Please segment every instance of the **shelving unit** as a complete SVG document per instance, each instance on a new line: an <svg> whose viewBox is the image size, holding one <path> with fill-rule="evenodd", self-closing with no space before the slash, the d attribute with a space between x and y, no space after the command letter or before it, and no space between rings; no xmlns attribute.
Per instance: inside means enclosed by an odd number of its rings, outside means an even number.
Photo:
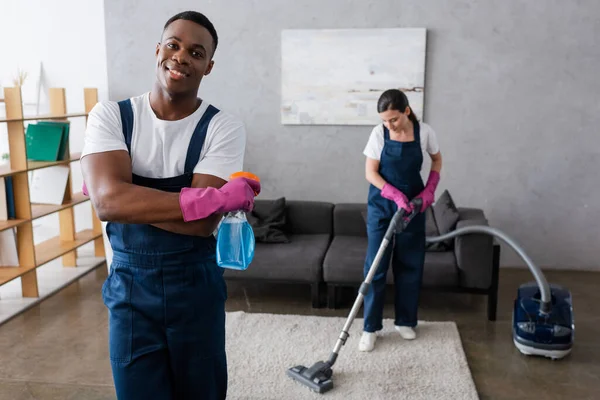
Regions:
<svg viewBox="0 0 600 400"><path fill-rule="evenodd" d="M69 173L63 201L61 205L31 203L28 171L60 165L68 165L79 160L81 154L66 152L71 155L68 159L55 162L46 162L28 161L26 151L25 121L50 120L69 121L70 118L87 118L89 112L98 101L98 93L96 88L84 88L85 113L67 113L65 88L49 88L50 114L24 117L22 100L20 87L4 89L4 100L6 112L6 118L0 121L7 124L10 164L0 168L0 177L12 176L16 219L0 222L0 231L16 228L16 234L19 265L13 266L0 266L0 286L21 277L22 296L33 298L39 297L38 281L36 269L54 260L61 258L63 267L77 267L77 248L94 241L94 256L104 258L105 254L101 223L92 206L92 228L76 232L75 221L74 207L90 200L81 193L73 193L71 171ZM59 231L55 237L35 245L34 239L33 220L58 213L59 223Z"/></svg>

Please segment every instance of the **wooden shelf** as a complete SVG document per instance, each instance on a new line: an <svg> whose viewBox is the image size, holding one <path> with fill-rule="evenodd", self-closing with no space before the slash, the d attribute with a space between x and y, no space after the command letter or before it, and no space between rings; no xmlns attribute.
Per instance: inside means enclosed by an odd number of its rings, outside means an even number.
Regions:
<svg viewBox="0 0 600 400"><path fill-rule="evenodd" d="M69 159L52 162L34 161L28 161L28 166L27 170L29 171L59 165L69 164L73 162L79 161L81 157L81 153L72 153Z"/></svg>
<svg viewBox="0 0 600 400"><path fill-rule="evenodd" d="M0 177L7 176L34 170L60 165L66 165L80 160L81 156L81 153L72 153L69 159L52 162L36 161L27 161L27 169L11 169L9 165L0 167Z"/></svg>
<svg viewBox="0 0 600 400"><path fill-rule="evenodd" d="M87 196L80 192L72 195L72 200L61 205L45 204L31 203L32 211L32 216L31 220L37 219L78 205L90 200ZM14 219L6 221L0 221L0 231L2 231L16 227L26 222L31 221L28 219Z"/></svg>
<svg viewBox="0 0 600 400"><path fill-rule="evenodd" d="M5 165L0 167L0 177L8 176L13 175L19 173L25 172L28 170L24 169L11 169L10 165Z"/></svg>
<svg viewBox="0 0 600 400"><path fill-rule="evenodd" d="M4 267L0 267L0 284L4 284L22 276L31 271L35 269L35 267L6 267L2 266Z"/></svg>
<svg viewBox="0 0 600 400"><path fill-rule="evenodd" d="M3 231L9 229L14 228L28 221L24 219L11 219L13 220L1 221L0 222L0 231Z"/></svg>
<svg viewBox="0 0 600 400"><path fill-rule="evenodd" d="M28 267L6 266L0 267L0 284L4 284L10 281L26 274L34 269L62 256L98 238L102 237L102 234L96 234L91 230L86 230L76 233L75 241L61 241L59 237L52 238L35 246L36 261L36 265Z"/></svg>
<svg viewBox="0 0 600 400"><path fill-rule="evenodd" d="M93 230L89 229L75 233L75 241L62 241L58 236L43 242L42 242L35 246L36 266L41 266L74 250L94 240L102 237L102 233L98 234L93 232Z"/></svg>
<svg viewBox="0 0 600 400"><path fill-rule="evenodd" d="M54 213L62 210L70 208L89 200L89 198L80 192L72 195L72 200L61 205L45 204L31 203L32 210L32 219L40 218Z"/></svg>
<svg viewBox="0 0 600 400"><path fill-rule="evenodd" d="M89 113L66 113L68 114L56 115L46 115L26 116L22 118L9 118L0 120L0 123L9 122L31 121L38 120L52 120L72 118L79 117L87 117Z"/></svg>
<svg viewBox="0 0 600 400"><path fill-rule="evenodd" d="M52 88L48 89L49 107L49 114L28 116L23 115L23 105L20 87L3 88L6 116L0 119L0 123L6 123L10 158L10 162L0 166L0 177L13 176L13 187L15 210L18 220L0 221L0 231L18 227L16 238L19 265L14 267L0 266L0 285L20 277L23 298L39 297L38 279L36 268L62 257L62 267L76 267L78 263L78 248L90 242L94 242L94 249L96 257L105 257L101 223L92 206L92 229L77 232L73 207L90 199L81 193L72 194L72 172L69 168L65 192L68 201L59 205L31 203L30 183L27 172L57 166L69 166L71 162L80 161L81 153L72 153L68 141L64 152L68 155L68 159L51 162L27 160L26 121L51 120L67 121L75 117L88 117L89 113L98 102L98 91L94 88L84 88L83 92L84 98L85 112L67 113L66 92L64 88ZM58 212L59 228L54 238L35 245L33 225L31 221Z"/></svg>

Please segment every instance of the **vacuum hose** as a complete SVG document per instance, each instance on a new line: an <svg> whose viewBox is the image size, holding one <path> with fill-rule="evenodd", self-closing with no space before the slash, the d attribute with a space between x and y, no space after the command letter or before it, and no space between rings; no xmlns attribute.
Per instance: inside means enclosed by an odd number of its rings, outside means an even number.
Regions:
<svg viewBox="0 0 600 400"><path fill-rule="evenodd" d="M472 233L482 233L490 235L500 239L510 246L524 261L534 276L537 283L540 289L541 295L541 301L540 312L547 315L550 311L551 305L551 298L549 285L543 273L533 262L524 251L515 241L499 230L485 225L470 226L463 227L451 232L438 236L425 238L427 243L434 243L444 241L459 236Z"/></svg>

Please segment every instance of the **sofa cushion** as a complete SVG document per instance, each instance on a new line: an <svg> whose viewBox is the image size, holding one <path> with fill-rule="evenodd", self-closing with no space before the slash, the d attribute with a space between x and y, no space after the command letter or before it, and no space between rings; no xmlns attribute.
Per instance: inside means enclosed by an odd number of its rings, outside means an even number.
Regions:
<svg viewBox="0 0 600 400"><path fill-rule="evenodd" d="M457 267L455 255L453 251L448 251L446 252L427 252L425 256L425 265L423 279L423 287L448 286L459 286L459 273Z"/></svg>
<svg viewBox="0 0 600 400"><path fill-rule="evenodd" d="M286 200L286 221L285 232L288 234L326 234L331 235L333 231L333 214L334 204L326 202L293 200Z"/></svg>
<svg viewBox="0 0 600 400"><path fill-rule="evenodd" d="M454 229L460 217L459 212L448 190L445 190L432 206L433 215L440 235L446 234ZM454 241L451 238L443 242L448 249L451 249Z"/></svg>
<svg viewBox="0 0 600 400"><path fill-rule="evenodd" d="M313 235L289 235L290 243L257 243L254 258L248 269L244 271L225 269L224 278L269 280L276 281L303 282L317 282L322 280L322 265L330 240L330 235L324 234L315 234Z"/></svg>
<svg viewBox="0 0 600 400"><path fill-rule="evenodd" d="M362 203L340 203L335 205L333 212L334 235L358 236L366 237L366 219L367 205Z"/></svg>
<svg viewBox="0 0 600 400"><path fill-rule="evenodd" d="M323 266L323 278L325 282L338 283L348 283L357 284L364 280L363 272L367 246L367 239L363 237L349 236L335 236L328 250ZM426 252L423 281L423 286L450 286L457 285L459 280L455 257L453 252ZM393 273L390 265L386 280L388 284L393 283Z"/></svg>
<svg viewBox="0 0 600 400"><path fill-rule="evenodd" d="M289 239L284 231L286 220L286 199L283 197L270 201L265 201L255 204L254 209L249 213L247 213L247 218L253 230L256 242L261 243L288 243Z"/></svg>
<svg viewBox="0 0 600 400"><path fill-rule="evenodd" d="M363 271L367 247L367 237L339 235L341 236L335 236L330 246L324 261L323 268L323 277L325 282L346 283L354 283L363 281Z"/></svg>

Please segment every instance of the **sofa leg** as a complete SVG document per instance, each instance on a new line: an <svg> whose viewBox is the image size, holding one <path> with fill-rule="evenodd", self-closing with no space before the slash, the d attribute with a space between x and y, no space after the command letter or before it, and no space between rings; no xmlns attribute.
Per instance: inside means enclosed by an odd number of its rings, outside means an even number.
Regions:
<svg viewBox="0 0 600 400"><path fill-rule="evenodd" d="M489 321L496 321L497 307L497 293L490 293L488 296L488 310L487 312Z"/></svg>
<svg viewBox="0 0 600 400"><path fill-rule="evenodd" d="M327 307L330 309L335 309L337 306L336 300L337 288L335 285L329 285L328 283L327 288Z"/></svg>
<svg viewBox="0 0 600 400"><path fill-rule="evenodd" d="M500 246L496 244L493 249L493 258L492 279L491 286L488 295L488 308L487 312L489 321L496 321L497 313L498 294L499 276L500 250Z"/></svg>
<svg viewBox="0 0 600 400"><path fill-rule="evenodd" d="M319 283L313 283L312 282L311 287L312 308L321 308L321 304L322 305L320 300L321 296L321 284Z"/></svg>

